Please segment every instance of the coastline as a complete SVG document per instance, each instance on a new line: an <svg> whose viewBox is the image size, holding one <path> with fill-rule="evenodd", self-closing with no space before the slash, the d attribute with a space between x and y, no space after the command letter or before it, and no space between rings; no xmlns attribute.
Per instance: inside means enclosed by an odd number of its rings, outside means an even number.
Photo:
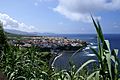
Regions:
<svg viewBox="0 0 120 80"><path fill-rule="evenodd" d="M54 64L57 59L59 59L60 57L63 56L63 54L70 54L71 56L70 58L72 58L74 55L76 55L76 53L78 53L83 50L85 47L84 48L83 47L77 50L70 50L68 51L68 50L60 51L60 52L54 52L54 53L52 52L54 56L52 57L49 63L50 66L51 66L52 68L54 68ZM86 46L87 47L87 46Z"/></svg>

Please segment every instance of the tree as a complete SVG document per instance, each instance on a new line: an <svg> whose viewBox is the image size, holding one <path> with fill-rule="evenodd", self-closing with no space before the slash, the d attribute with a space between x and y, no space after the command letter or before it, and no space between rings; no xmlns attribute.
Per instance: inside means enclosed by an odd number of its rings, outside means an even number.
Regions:
<svg viewBox="0 0 120 80"><path fill-rule="evenodd" d="M9 48L8 41L7 43L7 38L4 31L3 26L3 24L0 20L0 54L3 50L5 53Z"/></svg>

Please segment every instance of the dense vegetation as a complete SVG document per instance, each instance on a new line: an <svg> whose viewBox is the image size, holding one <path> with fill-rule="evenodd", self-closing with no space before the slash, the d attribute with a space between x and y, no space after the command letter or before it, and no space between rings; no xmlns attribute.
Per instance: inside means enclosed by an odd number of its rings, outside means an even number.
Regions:
<svg viewBox="0 0 120 80"><path fill-rule="evenodd" d="M99 23L97 20L97 22L92 18L94 25L95 26L98 38L98 51L95 50L91 48L91 49L96 55L98 59L98 64L96 68L95 68L91 71L87 70L86 67L89 63L95 62L97 61L93 59L86 62L80 67L77 69L75 65L72 64L72 61L70 61L71 68L72 69L68 70L55 71L53 67L52 69L50 65L49 67L49 62L48 62L51 56L52 55L48 52L40 52L35 49L35 47L29 48L21 48L18 46L19 47L10 46L7 41L7 38L3 29L3 26L1 22L0 25L0 78L2 75L2 73L6 76L8 80L118 80L120 75L119 70L119 61L117 57L118 53L118 50L116 49L115 48L112 52L110 49L110 45L108 40L105 40ZM4 78L3 80L5 80Z"/></svg>

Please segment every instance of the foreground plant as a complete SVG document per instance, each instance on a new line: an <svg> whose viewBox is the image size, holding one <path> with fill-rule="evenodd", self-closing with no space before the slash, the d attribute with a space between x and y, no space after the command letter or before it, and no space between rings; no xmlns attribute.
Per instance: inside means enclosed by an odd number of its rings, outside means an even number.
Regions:
<svg viewBox="0 0 120 80"><path fill-rule="evenodd" d="M35 48L34 47L28 48L22 48L18 46L16 47L17 46L12 46L8 44L7 39L7 38L3 29L3 25L4 24L0 23L0 80L1 80L1 76L3 76L3 72L5 76L4 77L6 76L8 80L37 80L41 79L45 80L49 80L49 74L51 74L52 70L50 70L48 62L50 53L48 52L40 52Z"/></svg>
<svg viewBox="0 0 120 80"><path fill-rule="evenodd" d="M92 18L97 34L98 49L98 51L94 50L96 49L91 48L91 49L96 55L98 59L99 65L98 63L99 67L98 70L97 70L90 75L87 79L90 80L88 79L103 80L116 80L120 79L119 76L120 76L119 74L119 70L118 68L120 64L119 65L119 61L117 57L118 53L118 49L113 49L113 51L111 51L110 46L110 44L108 40L105 40L104 35L103 35L101 27L98 20L96 21Z"/></svg>
<svg viewBox="0 0 120 80"><path fill-rule="evenodd" d="M4 52L2 51L7 52L8 48L9 50L9 45L7 41L7 36L6 36L3 28L3 24L0 20L0 53Z"/></svg>

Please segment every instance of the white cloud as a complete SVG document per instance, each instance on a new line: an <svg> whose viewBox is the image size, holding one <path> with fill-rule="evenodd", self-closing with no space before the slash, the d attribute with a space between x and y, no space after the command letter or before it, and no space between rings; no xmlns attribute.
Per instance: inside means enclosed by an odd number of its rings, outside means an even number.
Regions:
<svg viewBox="0 0 120 80"><path fill-rule="evenodd" d="M54 11L58 12L63 15L67 18L68 18L75 21L90 22L91 18L90 17L90 13L93 13L99 11L108 10L113 11L111 10L116 10L120 9L120 0L58 0L59 3L58 3L57 7L53 9ZM96 18L101 18L97 16L96 16Z"/></svg>
<svg viewBox="0 0 120 80"><path fill-rule="evenodd" d="M4 22L3 23L4 28L7 29L14 29L28 32L34 32L35 31L35 27L33 26L26 25L25 23L18 22L18 21L12 18L6 14L4 14L0 13L0 21Z"/></svg>

